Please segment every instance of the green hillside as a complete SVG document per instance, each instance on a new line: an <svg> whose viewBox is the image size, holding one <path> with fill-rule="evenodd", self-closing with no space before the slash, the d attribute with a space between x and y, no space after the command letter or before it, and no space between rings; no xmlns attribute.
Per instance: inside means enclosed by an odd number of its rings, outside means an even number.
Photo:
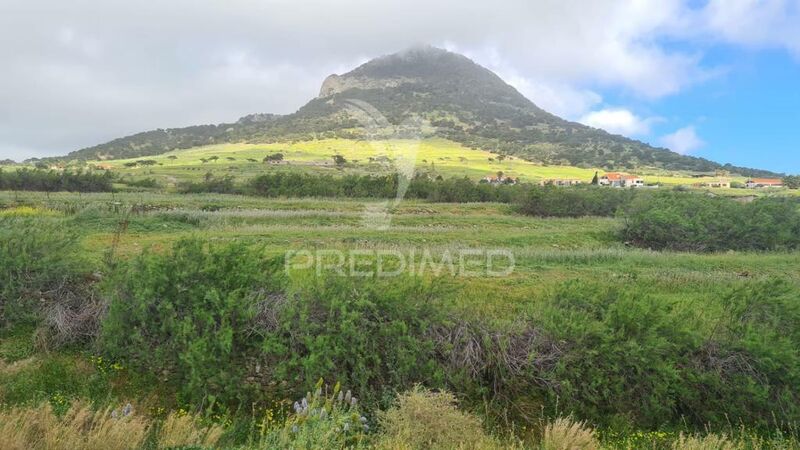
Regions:
<svg viewBox="0 0 800 450"><path fill-rule="evenodd" d="M398 159L413 158L414 172L449 178L465 176L475 180L502 172L507 176L518 178L524 182L536 182L554 179L576 179L588 183L597 171L603 173L603 169L536 163L514 156L503 156L487 151L468 148L459 143L439 138L429 138L419 142L410 140L364 141L337 139L265 144L218 144L173 151L144 159L136 158L88 162L96 166L105 167L133 179L152 178L165 185L182 181L199 179L209 173L220 176L229 175L243 179L269 172L292 171L320 174L383 174L395 172ZM712 176L693 177L689 172L649 169L635 172L651 184L686 185L720 179ZM284 156L281 162L263 162L264 158L278 153ZM338 167L333 160L334 155L345 157L346 163ZM744 182L743 177L732 177L732 181Z"/></svg>
<svg viewBox="0 0 800 450"><path fill-rule="evenodd" d="M644 143L562 119L541 109L493 73L463 56L431 47L422 47L375 59L343 75L332 75L324 81L319 95L293 114L282 116L263 114L247 116L234 123L148 131L70 153L64 158L85 160L130 158L158 155L169 151L213 144L286 142L324 138L365 139L406 137L410 134L450 139L471 148L518 156L534 163L614 170L636 170L651 169L708 172L723 170L747 176L771 176L772 172L731 166L652 147Z"/></svg>

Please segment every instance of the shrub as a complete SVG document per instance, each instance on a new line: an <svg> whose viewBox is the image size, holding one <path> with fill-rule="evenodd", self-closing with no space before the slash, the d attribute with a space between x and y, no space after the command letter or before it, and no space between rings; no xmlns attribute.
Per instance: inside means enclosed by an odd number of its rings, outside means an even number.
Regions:
<svg viewBox="0 0 800 450"><path fill-rule="evenodd" d="M164 255L149 251L136 258L117 272L109 284L113 289L107 318L103 324L101 346L112 358L125 360L127 365L159 375L178 384L185 400L198 401L207 396L215 396L222 400L242 399L247 393L241 384L245 368L242 360L248 352L258 348L259 342L247 335L256 300L279 288L278 271L280 260L266 259L260 250L240 243L225 245L208 245L196 238L176 242L170 254Z"/></svg>
<svg viewBox="0 0 800 450"><path fill-rule="evenodd" d="M362 280L334 276L312 277L301 276L294 280L294 288L289 291L288 299L278 311L273 330L267 333L264 349L267 359L274 362L274 376L300 387L308 379L341 377L342 381L355 389L359 396L371 401L390 398L396 390L401 390L421 381L442 382L443 374L434 356L434 343L426 337L427 330L441 318L441 308L435 301L437 289L424 281L402 278L390 281Z"/></svg>
<svg viewBox="0 0 800 450"><path fill-rule="evenodd" d="M571 217L594 216L613 216L623 207L630 203L632 199L636 196L636 192L630 189L612 189L593 186L564 188L552 186L530 187L517 203L517 210L523 214L544 217Z"/></svg>
<svg viewBox="0 0 800 450"><path fill-rule="evenodd" d="M66 300L80 303L87 294L83 277L84 262L78 257L79 251L77 234L56 220L22 216L24 217L0 217L0 326L17 324L23 322L37 322L45 309Z"/></svg>
<svg viewBox="0 0 800 450"><path fill-rule="evenodd" d="M350 391L342 392L338 383L330 394L323 391L323 380L317 383L314 393L309 392L300 400L294 403L293 412L280 427L265 430L261 439L261 448L349 449L368 448L367 434L369 427L367 418L361 414L359 403Z"/></svg>
<svg viewBox="0 0 800 450"><path fill-rule="evenodd" d="M664 192L639 196L628 207L625 214L625 225L622 235L623 239L637 246L663 250L696 251L796 249L800 246L800 213L796 199L763 198L747 204L742 204L726 198L716 198L690 193Z"/></svg>
<svg viewBox="0 0 800 450"><path fill-rule="evenodd" d="M114 177L111 172L105 171L101 173L65 170L61 171L41 169L28 169L24 168L16 171L5 172L0 168L0 190L15 190L53 192L59 191L80 192L111 192L113 188L112 184Z"/></svg>
<svg viewBox="0 0 800 450"><path fill-rule="evenodd" d="M412 450L443 449L477 449L506 448L485 433L480 419L475 416L458 410L456 406L456 398L448 392L434 392L415 385L413 389L397 396L394 406L389 410L380 413L379 419L382 432L377 448L395 449L399 448Z"/></svg>
<svg viewBox="0 0 800 450"><path fill-rule="evenodd" d="M635 290L574 281L560 286L545 305L539 319L547 332L558 342L563 352L552 368L542 376L554 381L548 390L550 408L560 407L561 411L574 412L578 417L600 424L613 425L616 420L629 421L644 427L657 426L668 418L676 419L676 398L680 397L681 389L691 389L690 385L683 383L678 368L684 358L696 347L698 339L692 333L692 320L687 314L660 300L643 295Z"/></svg>

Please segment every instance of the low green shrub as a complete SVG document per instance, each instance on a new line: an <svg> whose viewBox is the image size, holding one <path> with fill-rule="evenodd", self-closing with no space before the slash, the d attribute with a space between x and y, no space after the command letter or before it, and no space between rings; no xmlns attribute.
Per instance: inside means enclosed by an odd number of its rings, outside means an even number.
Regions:
<svg viewBox="0 0 800 450"><path fill-rule="evenodd" d="M543 187L532 187L526 190L524 195L517 201L516 208L520 213L533 216L546 217L568 217L601 216L612 217L622 208L629 204L638 193L631 189L615 189L591 186L563 188L552 186Z"/></svg>
<svg viewBox="0 0 800 450"><path fill-rule="evenodd" d="M386 280L358 279L333 276L316 277L299 275L293 282L286 301L278 311L274 325L266 335L263 352L273 363L274 376L295 386L302 386L306 380L322 378L331 379L336 378L354 388L358 395L371 402L391 399L397 390L402 390L422 381L441 384L445 375L434 354L435 343L427 337L428 330L442 319L443 308L437 301L437 288L430 283L410 278Z"/></svg>
<svg viewBox="0 0 800 450"><path fill-rule="evenodd" d="M250 325L258 300L281 289L279 271L282 266L280 259L266 259L261 250L243 244L211 245L195 238L175 242L171 253L163 254L147 251L122 267L110 280L111 300L107 317L103 324L100 346L111 357L124 360L128 366L153 373L177 385L183 399L189 402L198 402L205 398L216 398L223 401L244 401L250 393L242 383L246 370L244 357L250 352L258 349L260 343L250 335Z"/></svg>
<svg viewBox="0 0 800 450"><path fill-rule="evenodd" d="M800 210L796 199L766 198L758 199L750 203L740 203L727 198L710 197L693 193L673 192L660 192L636 197L626 209L622 238L636 246L662 250L693 251L750 250L791 250L800 248Z"/></svg>
<svg viewBox="0 0 800 450"><path fill-rule="evenodd" d="M41 218L34 216L0 217L0 326L8 326L25 322L34 323L38 321L44 309L66 296L70 296L84 284L82 274L85 270L85 263L79 255L78 240L77 234L57 219Z"/></svg>

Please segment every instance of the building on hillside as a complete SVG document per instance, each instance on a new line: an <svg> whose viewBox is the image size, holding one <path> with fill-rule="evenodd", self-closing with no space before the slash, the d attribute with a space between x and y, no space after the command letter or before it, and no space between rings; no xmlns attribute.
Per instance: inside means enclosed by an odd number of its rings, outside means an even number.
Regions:
<svg viewBox="0 0 800 450"><path fill-rule="evenodd" d="M746 187L751 189L758 188L784 187L782 179L758 178L753 178L746 181Z"/></svg>
<svg viewBox="0 0 800 450"><path fill-rule="evenodd" d="M481 183L487 183L493 185L499 185L503 184L510 185L514 185L518 183L518 178L511 177L507 177L502 175L496 176L490 176L484 177L481 181Z"/></svg>
<svg viewBox="0 0 800 450"><path fill-rule="evenodd" d="M564 187L575 186L579 185L584 184L584 181L579 179L549 179L540 181L539 186L546 186L550 185L560 187Z"/></svg>
<svg viewBox="0 0 800 450"><path fill-rule="evenodd" d="M708 188L731 188L730 180L724 179L719 179L721 180L704 182L694 184L695 187Z"/></svg>
<svg viewBox="0 0 800 450"><path fill-rule="evenodd" d="M624 173L613 172L607 173L598 179L598 184L602 186L607 186L620 188L633 187L635 188L640 187L644 187L644 179L638 176Z"/></svg>

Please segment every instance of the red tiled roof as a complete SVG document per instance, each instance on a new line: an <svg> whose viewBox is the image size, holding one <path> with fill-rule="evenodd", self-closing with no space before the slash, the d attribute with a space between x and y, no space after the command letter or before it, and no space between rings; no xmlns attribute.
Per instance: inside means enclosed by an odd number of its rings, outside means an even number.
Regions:
<svg viewBox="0 0 800 450"><path fill-rule="evenodd" d="M758 178L754 178L756 179L752 179L748 182L751 182L757 184L783 184L783 181L780 179Z"/></svg>
<svg viewBox="0 0 800 450"><path fill-rule="evenodd" d="M611 181L628 180L633 180L641 178L638 176L622 173L612 172L604 175L603 177Z"/></svg>

